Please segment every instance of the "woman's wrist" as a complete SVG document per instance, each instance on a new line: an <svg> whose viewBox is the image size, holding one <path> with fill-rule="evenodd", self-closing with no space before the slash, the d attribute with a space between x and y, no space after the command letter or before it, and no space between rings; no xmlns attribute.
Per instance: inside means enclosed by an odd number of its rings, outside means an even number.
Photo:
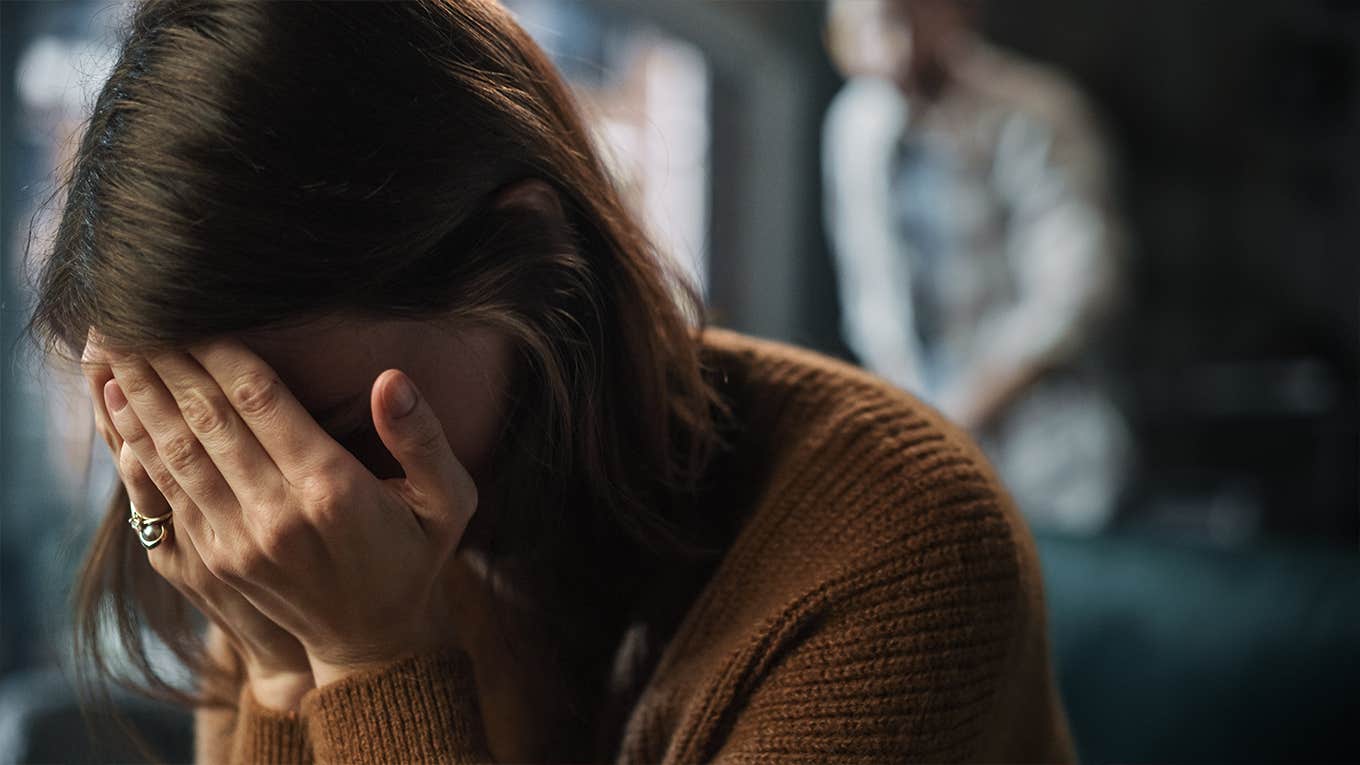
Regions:
<svg viewBox="0 0 1360 765"><path fill-rule="evenodd" d="M446 632L445 634L433 635L418 640L402 641L389 650L373 652L365 656L351 656L343 658L331 658L309 653L308 657L315 686L320 688L343 679L353 674L384 668L412 655L437 651L457 644Z"/></svg>
<svg viewBox="0 0 1360 765"><path fill-rule="evenodd" d="M293 711L298 709L302 696L317 685L311 670L296 671L248 672L248 682L252 696L260 706L276 711Z"/></svg>
<svg viewBox="0 0 1360 765"><path fill-rule="evenodd" d="M384 662L374 662L363 664L354 664L348 663L344 664L332 663L314 660L312 664L314 677L317 687L323 687L340 680L356 672L371 668L382 666Z"/></svg>
<svg viewBox="0 0 1360 765"><path fill-rule="evenodd" d="M332 662L318 659L313 657L311 661L312 673L316 687L323 687L356 673L390 666L406 656L420 652L419 650L410 650L400 653L393 653L387 658L345 662Z"/></svg>

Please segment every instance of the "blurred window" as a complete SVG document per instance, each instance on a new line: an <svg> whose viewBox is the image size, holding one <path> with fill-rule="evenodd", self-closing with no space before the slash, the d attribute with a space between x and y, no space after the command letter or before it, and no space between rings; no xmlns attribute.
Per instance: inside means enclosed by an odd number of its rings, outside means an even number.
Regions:
<svg viewBox="0 0 1360 765"><path fill-rule="evenodd" d="M662 253L675 259L699 288L706 288L706 268L709 171L709 65L699 48L639 19L594 8L589 3L540 0L508 0L507 5L565 75L577 95L616 183Z"/></svg>
<svg viewBox="0 0 1360 765"><path fill-rule="evenodd" d="M0 666L2 672L53 660L64 650L69 607L65 598L94 515L107 502L114 477L112 463L94 432L87 396L80 377L48 369L19 336L31 304L27 276L39 265L54 232L63 199L56 186L75 149L74 140L114 59L114 32L129 6L121 2L6 3L0 48L5 51L2 152L5 162L0 272L3 276L4 321L0 323L6 361L0 395L4 424L0 434L0 523L4 529L0 599L4 604Z"/></svg>

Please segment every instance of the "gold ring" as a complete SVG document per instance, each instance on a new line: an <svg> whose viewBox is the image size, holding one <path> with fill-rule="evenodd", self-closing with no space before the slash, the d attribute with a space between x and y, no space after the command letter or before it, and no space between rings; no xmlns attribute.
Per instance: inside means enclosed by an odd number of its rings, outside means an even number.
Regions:
<svg viewBox="0 0 1360 765"><path fill-rule="evenodd" d="M137 533L138 540L146 550L150 550L159 545L166 537L168 533L168 527L172 521L172 511L157 517L148 517L141 514L137 511L134 504L129 499L129 507L130 511L129 524Z"/></svg>

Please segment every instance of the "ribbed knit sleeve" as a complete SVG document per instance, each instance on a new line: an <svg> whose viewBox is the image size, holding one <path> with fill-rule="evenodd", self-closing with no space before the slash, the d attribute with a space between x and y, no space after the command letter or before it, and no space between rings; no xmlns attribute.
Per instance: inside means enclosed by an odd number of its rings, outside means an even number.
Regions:
<svg viewBox="0 0 1360 765"><path fill-rule="evenodd" d="M232 739L230 762L238 763L312 763L313 757L303 721L296 710L284 711L274 710L260 705L251 692L248 684L244 684L241 689L236 727Z"/></svg>
<svg viewBox="0 0 1360 765"><path fill-rule="evenodd" d="M464 650L449 648L435 652L411 655L385 667L361 672L308 692L302 699L301 710L318 763L466 763L494 761L489 751L475 689L471 659Z"/></svg>

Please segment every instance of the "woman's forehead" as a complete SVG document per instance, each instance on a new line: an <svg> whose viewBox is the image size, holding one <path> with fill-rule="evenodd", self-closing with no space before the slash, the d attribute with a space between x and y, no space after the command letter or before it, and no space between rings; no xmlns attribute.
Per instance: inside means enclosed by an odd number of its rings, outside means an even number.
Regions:
<svg viewBox="0 0 1360 765"><path fill-rule="evenodd" d="M442 378L474 372L484 366L497 366L491 340L486 330L468 328L458 329L436 322L393 319L346 318L314 322L303 325L242 333L241 340L270 365L304 406L314 413L367 390L380 373L389 368L399 368L419 378Z"/></svg>
<svg viewBox="0 0 1360 765"><path fill-rule="evenodd" d="M409 322L405 323L356 319L330 321L279 329L260 330L241 334L241 340L270 366L304 406L314 413L367 388L381 371L391 366L399 366L409 362L410 336L414 328Z"/></svg>

